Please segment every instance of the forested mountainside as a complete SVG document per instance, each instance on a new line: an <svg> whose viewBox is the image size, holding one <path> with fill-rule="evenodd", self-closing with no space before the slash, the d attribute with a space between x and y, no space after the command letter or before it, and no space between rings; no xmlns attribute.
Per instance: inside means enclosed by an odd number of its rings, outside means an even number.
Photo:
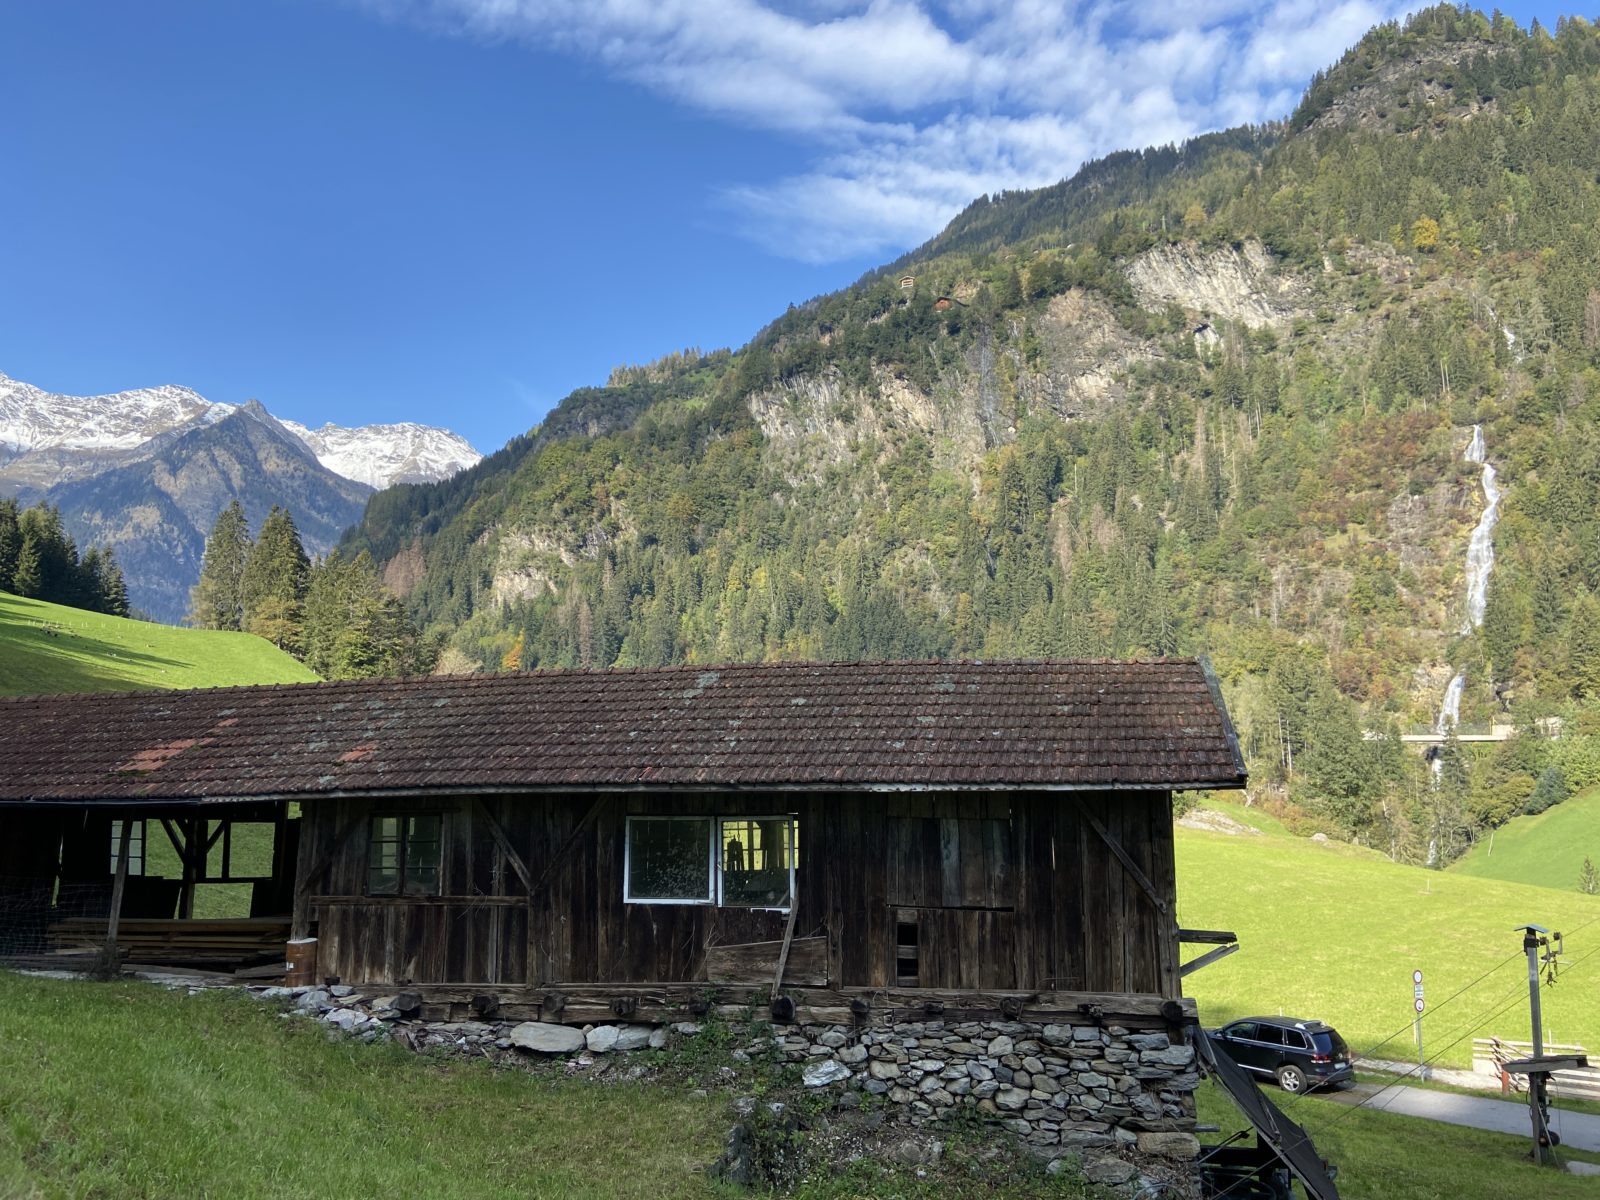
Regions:
<svg viewBox="0 0 1600 1200"><path fill-rule="evenodd" d="M1052 188L980 199L923 249L846 289L789 310L737 353L679 354L571 395L542 426L451 481L380 492L344 545L371 551L421 623L448 636L447 667L595 666L770 658L1212 654L1260 786L1299 805L1303 818L1405 856L1446 859L1479 830L1600 775L1589 732L1600 723L1600 547L1600 37L1584 20L1524 31L1507 19L1443 6L1377 29L1321 76L1282 126L1227 131L1178 147L1114 155ZM1448 741L1436 783L1399 747L1398 728L1433 725L1457 675L1462 723L1518 722L1528 732L1478 753ZM1477 428L1504 495L1481 551L1495 551L1481 624L1467 608L1467 544L1486 507L1480 466L1463 460ZM1566 717L1559 742L1534 735L1534 720Z"/></svg>

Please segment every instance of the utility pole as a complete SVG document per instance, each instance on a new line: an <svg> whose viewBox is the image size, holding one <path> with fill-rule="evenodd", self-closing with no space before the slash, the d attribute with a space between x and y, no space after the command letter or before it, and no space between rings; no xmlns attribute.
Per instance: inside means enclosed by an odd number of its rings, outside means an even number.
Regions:
<svg viewBox="0 0 1600 1200"><path fill-rule="evenodd" d="M1523 926L1524 938L1523 946L1527 958L1530 1002L1533 1058L1536 1062L1544 1057L1540 987L1540 951L1548 944L1547 931L1537 925ZM1535 1071L1529 1074L1529 1098L1533 1137L1533 1156L1536 1164L1544 1165L1551 1146L1548 1127L1547 1094L1547 1073Z"/></svg>
<svg viewBox="0 0 1600 1200"><path fill-rule="evenodd" d="M1504 1071L1528 1076L1530 1112L1534 1142L1533 1159L1537 1165L1556 1164L1554 1149L1561 1139L1549 1129L1548 1098L1548 1080L1553 1071L1583 1069L1589 1066L1587 1055L1568 1055L1547 1057L1544 1052L1540 987L1541 964L1548 965L1553 981L1561 953L1562 935L1531 924L1519 928L1524 934L1523 948L1527 955L1533 1053L1530 1058L1505 1063Z"/></svg>

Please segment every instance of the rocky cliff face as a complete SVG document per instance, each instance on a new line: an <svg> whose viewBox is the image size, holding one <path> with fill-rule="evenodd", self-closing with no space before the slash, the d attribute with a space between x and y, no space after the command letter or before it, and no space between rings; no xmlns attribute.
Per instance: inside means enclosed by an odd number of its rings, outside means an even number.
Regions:
<svg viewBox="0 0 1600 1200"><path fill-rule="evenodd" d="M1157 247L1130 261L1125 272L1142 305L1153 310L1173 303L1206 321L1236 321L1252 328L1280 327L1288 323L1302 306L1310 289L1307 280L1279 268L1260 241L1248 241L1241 247L1203 250L1193 246L1175 245Z"/></svg>

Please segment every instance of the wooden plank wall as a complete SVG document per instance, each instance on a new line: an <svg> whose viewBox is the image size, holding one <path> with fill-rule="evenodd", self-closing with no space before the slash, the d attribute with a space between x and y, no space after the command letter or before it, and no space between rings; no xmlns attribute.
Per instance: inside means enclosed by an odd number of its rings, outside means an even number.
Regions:
<svg viewBox="0 0 1600 1200"><path fill-rule="evenodd" d="M312 890L319 923L321 971L352 982L681 983L707 979L706 948L781 940L787 916L778 912L696 905L636 905L623 903L624 834L627 815L797 816L800 829L795 938L825 938L827 978L834 987L886 988L896 983L896 916L916 914L920 988L1014 989L1179 995L1170 804L1165 792L1072 794L699 794L695 795L595 794L485 798L532 875L532 899L468 800L411 800L375 808L360 800L308 803L300 857L302 871L318 861L350 821L357 826ZM426 900L365 899L367 812L444 812L443 896ZM1093 815L1170 901L1160 912L1081 814L1079 804Z"/></svg>

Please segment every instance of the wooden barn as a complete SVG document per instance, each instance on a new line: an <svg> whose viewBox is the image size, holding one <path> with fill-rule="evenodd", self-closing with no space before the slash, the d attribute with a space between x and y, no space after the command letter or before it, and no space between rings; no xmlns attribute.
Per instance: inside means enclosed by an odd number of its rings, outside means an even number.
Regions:
<svg viewBox="0 0 1600 1200"><path fill-rule="evenodd" d="M138 960L132 929L164 949L228 942L214 923L187 920L196 886L239 878L255 889L251 916L237 940L301 938L319 979L526 998L549 1019L596 1010L674 1009L720 985L770 988L795 1004L832 1008L869 999L985 994L990 1004L1048 1009L1119 997L1115 1010L1152 1012L1181 998L1171 799L1174 790L1242 787L1246 772L1218 690L1200 661L777 664L471 676L0 701L0 953L52 954L113 924ZM227 848L246 824L271 846L270 864L245 874L229 866ZM151 839L167 838L183 870L165 883L138 871Z"/></svg>

